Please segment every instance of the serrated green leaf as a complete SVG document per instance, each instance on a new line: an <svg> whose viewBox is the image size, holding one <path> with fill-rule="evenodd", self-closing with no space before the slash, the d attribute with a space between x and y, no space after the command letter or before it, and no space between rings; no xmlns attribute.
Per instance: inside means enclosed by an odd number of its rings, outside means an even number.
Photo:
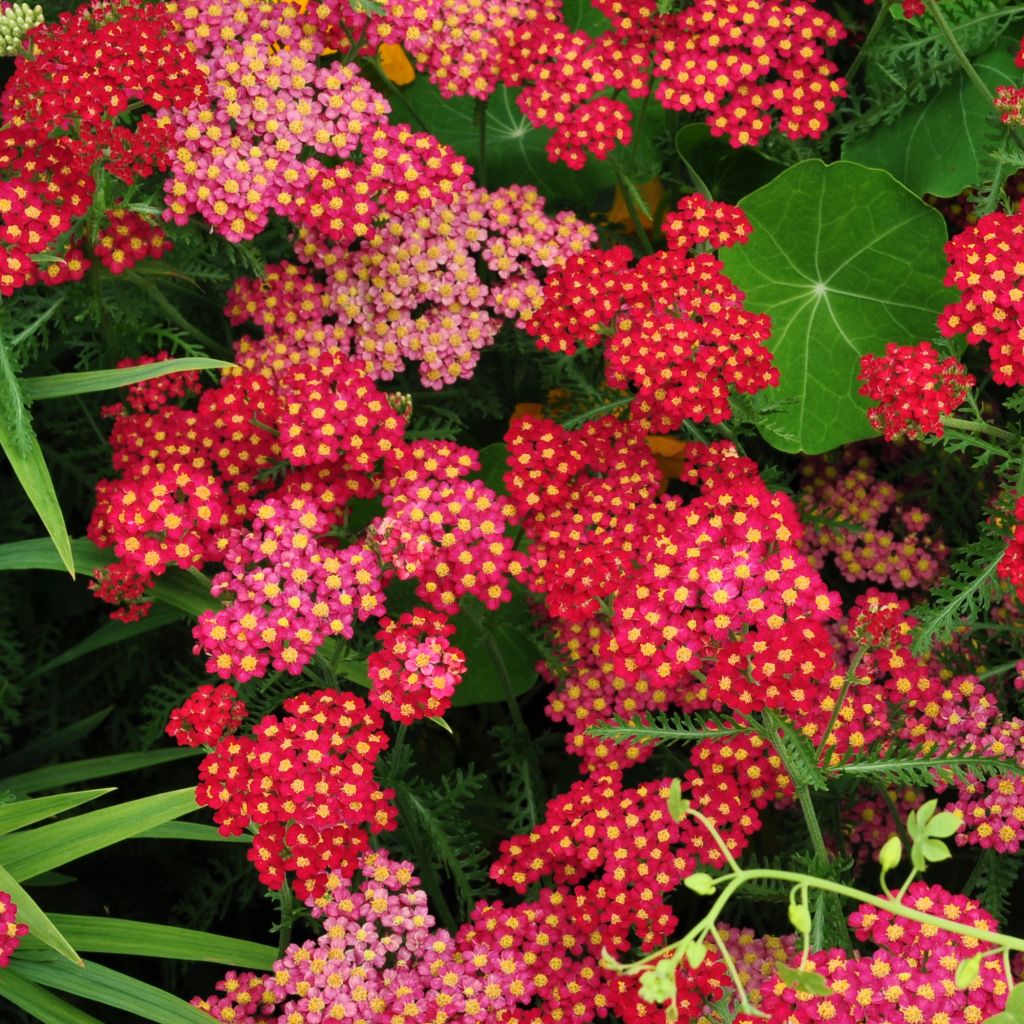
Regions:
<svg viewBox="0 0 1024 1024"><path fill-rule="evenodd" d="M50 991L18 975L16 970L0 970L0 997L7 1000L44 1024L102 1024L99 1020L86 1012L68 1003Z"/></svg>
<svg viewBox="0 0 1024 1024"><path fill-rule="evenodd" d="M163 822L176 819L196 809L194 788L189 788L154 795L77 816L73 818L0 838L0 861L15 879L22 881L143 832Z"/></svg>
<svg viewBox="0 0 1024 1024"><path fill-rule="evenodd" d="M186 1002L162 990L104 966L86 960L81 969L64 961L42 962L25 959L12 960L6 970L23 979L133 1014L154 1024L209 1024L210 1016Z"/></svg>
<svg viewBox="0 0 1024 1024"><path fill-rule="evenodd" d="M122 387L174 373L195 370L231 368L234 364L206 357L188 357L172 359L123 368L62 374L22 379L21 384L23 393L28 400L44 400L109 390Z"/></svg>
<svg viewBox="0 0 1024 1024"><path fill-rule="evenodd" d="M54 923L42 910L31 896L4 866L0 866L0 889L8 893L17 908L17 919L28 926L30 932L36 940L77 966L81 965L81 959L71 944Z"/></svg>
<svg viewBox="0 0 1024 1024"><path fill-rule="evenodd" d="M888 171L917 195L955 196L966 188L988 179L994 170L995 162L990 156L990 134L997 117L992 105L965 75L961 75L922 103L908 108L894 123L881 126L843 147L843 158ZM1020 73L1014 64L1010 41L1005 41L971 63L988 87L1016 83Z"/></svg>
<svg viewBox="0 0 1024 1024"><path fill-rule="evenodd" d="M746 308L771 315L774 329L770 343L781 378L779 387L760 394L755 402L756 423L764 438L783 451L817 453L876 434L866 419L867 400L857 395L861 356L881 352L889 341L912 343L931 334L948 293L944 287L946 230L942 217L887 173L844 161L829 165L810 159L792 167L739 203L754 225L749 242L720 252L727 274L747 294Z"/></svg>

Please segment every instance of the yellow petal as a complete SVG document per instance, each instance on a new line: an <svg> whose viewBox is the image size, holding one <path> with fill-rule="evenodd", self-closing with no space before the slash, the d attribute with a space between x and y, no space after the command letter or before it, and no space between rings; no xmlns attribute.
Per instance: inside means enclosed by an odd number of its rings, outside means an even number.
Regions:
<svg viewBox="0 0 1024 1024"><path fill-rule="evenodd" d="M415 71L404 50L400 45L391 43L384 43L379 46L378 55L382 71L387 78L396 85L402 86L410 84L415 79Z"/></svg>
<svg viewBox="0 0 1024 1024"><path fill-rule="evenodd" d="M605 216L609 223L620 224L627 233L635 232L635 227L627 209L621 188L617 184L612 206ZM660 179L655 178L638 186L638 190L646 203L648 210L652 211L656 210L664 195L664 191ZM648 230L653 226L650 218L642 213L641 218L643 226Z"/></svg>

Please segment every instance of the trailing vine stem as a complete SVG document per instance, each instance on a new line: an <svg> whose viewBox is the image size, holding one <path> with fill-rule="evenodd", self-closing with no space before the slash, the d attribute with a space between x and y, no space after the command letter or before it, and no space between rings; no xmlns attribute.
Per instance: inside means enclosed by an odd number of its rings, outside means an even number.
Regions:
<svg viewBox="0 0 1024 1024"><path fill-rule="evenodd" d="M619 963L603 949L601 959L602 967L622 975L641 975L656 968L666 976L673 976L685 958L694 970L703 960L706 938L713 940L734 983L742 1013L767 1020L769 1016L753 1006L730 953L717 933L717 922L734 895L748 883L762 881L789 883L805 908L808 889L870 906L898 917L951 934L974 939L983 944L982 953L1003 956L1005 964L1011 952L1024 952L1024 939L989 931L921 911L901 902L909 883L919 872L915 867L895 898L885 884L883 867L882 885L888 895L879 896L833 880L784 869L740 867L711 821L684 801L672 813L677 820L690 816L703 825L723 855L729 869L727 873L716 876L698 872L684 881L687 887L697 894L716 897L709 910L679 939L628 964ZM799 970L805 972L809 957L808 928L790 913L791 919L805 938ZM666 1012L666 1020L674 1019L675 1004L674 997ZM1013 989L1012 973L1007 971L1007 985Z"/></svg>

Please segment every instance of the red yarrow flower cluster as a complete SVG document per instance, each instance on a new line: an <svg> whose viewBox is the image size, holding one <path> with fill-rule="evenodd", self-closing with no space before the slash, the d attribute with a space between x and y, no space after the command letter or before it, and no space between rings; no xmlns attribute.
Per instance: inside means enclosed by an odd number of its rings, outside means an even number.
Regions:
<svg viewBox="0 0 1024 1024"><path fill-rule="evenodd" d="M930 342L922 341L914 345L888 344L884 356L868 354L862 357L859 381L863 383L858 393L879 404L868 411L868 419L874 429L882 431L887 442L902 438L917 440L929 435L943 437L942 417L949 415L960 407L976 380L954 356L943 360Z"/></svg>
<svg viewBox="0 0 1024 1024"><path fill-rule="evenodd" d="M837 76L838 67L825 57L825 47L837 44L847 35L839 21L808 3L767 0L699 0L678 14L669 16L658 32L654 61L658 100L669 109L709 112L707 120L713 135L725 135L733 146L757 145L775 125L788 138L821 138L838 99L845 95L845 81Z"/></svg>
<svg viewBox="0 0 1024 1024"><path fill-rule="evenodd" d="M376 759L389 743L379 716L358 697L329 689L293 697L284 702L285 717L267 716L254 728L251 736L222 737L200 765L196 798L199 805L211 807L222 835L240 835L252 826L257 828L248 856L264 885L279 891L288 873L294 872L294 889L301 897L316 897L325 893L331 871L350 878L369 842L369 836L396 827L391 790L381 790L373 776Z"/></svg>
<svg viewBox="0 0 1024 1024"><path fill-rule="evenodd" d="M382 647L370 654L367 664L371 685L369 703L405 726L425 716L442 716L450 706L452 696L465 671L465 657L462 651L452 645L448 639L456 630L446 617L432 610L419 608L401 615L397 621L385 620L376 636Z"/></svg>
<svg viewBox="0 0 1024 1024"><path fill-rule="evenodd" d="M112 273L120 274L130 269L144 259L159 259L174 247L162 229L134 211L116 208L107 211L93 251L102 264Z"/></svg>
<svg viewBox="0 0 1024 1024"><path fill-rule="evenodd" d="M165 6L134 0L97 0L28 33L29 52L19 58L0 98L0 167L5 181L0 185L0 294L6 295L39 279L52 284L75 278L74 272L62 271L60 262L81 265L81 255L74 240L55 255L55 269L40 272L32 258L52 247L89 208L99 174L106 173L128 184L165 168L171 139L167 111L184 108L205 95L205 78L190 50L176 34ZM140 106L146 109L136 116L129 111Z"/></svg>
<svg viewBox="0 0 1024 1024"><path fill-rule="evenodd" d="M766 345L772 327L767 315L748 313L743 306L744 296L724 274L722 263L710 252L689 253L694 246L708 242L723 246L745 241L751 227L742 211L692 194L682 199L668 226L668 250L644 257L630 268L630 251L620 246L608 253L593 252L569 259L563 268L548 276L543 307L525 325L540 348L572 354L579 343L591 347L604 342L607 381L612 388L630 388L637 394L631 412L657 434L677 430L684 420L720 422L731 417L730 392L752 394L778 383L778 374Z"/></svg>
<svg viewBox="0 0 1024 1024"><path fill-rule="evenodd" d="M944 337L964 334L969 344L987 343L994 379L997 383L1012 386L1024 383L1024 328L1020 321L1021 300L1024 295L1024 216L997 211L986 215L954 237L945 248L950 266L944 282L961 293L960 299L946 307L938 319L938 326Z"/></svg>
<svg viewBox="0 0 1024 1024"><path fill-rule="evenodd" d="M172 711L165 731L180 745L194 747L214 744L225 735L237 732L247 713L246 705L238 699L238 695L234 688L227 684L201 686L189 697L181 707Z"/></svg>
<svg viewBox="0 0 1024 1024"><path fill-rule="evenodd" d="M20 944L21 938L30 931L28 925L17 921L17 906L7 892L0 892L0 967L7 967L10 957Z"/></svg>

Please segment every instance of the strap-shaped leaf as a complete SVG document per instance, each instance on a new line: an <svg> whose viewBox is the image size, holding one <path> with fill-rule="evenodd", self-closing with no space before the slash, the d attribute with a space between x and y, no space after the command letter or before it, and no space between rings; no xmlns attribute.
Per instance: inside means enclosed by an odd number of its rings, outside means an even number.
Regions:
<svg viewBox="0 0 1024 1024"><path fill-rule="evenodd" d="M51 919L80 952L133 955L215 963L266 971L271 968L277 956L276 947L207 932L125 919L78 915L54 914Z"/></svg>
<svg viewBox="0 0 1024 1024"><path fill-rule="evenodd" d="M42 910L30 895L10 874L4 867L0 866L0 889L8 893L17 908L17 919L28 926L30 932L38 942L42 943L77 966L81 965L81 959L67 939L53 922Z"/></svg>
<svg viewBox="0 0 1024 1024"><path fill-rule="evenodd" d="M112 792L110 787L22 800L7 804L0 805L0 836L36 823Z"/></svg>
<svg viewBox="0 0 1024 1024"><path fill-rule="evenodd" d="M196 809L194 789L189 788L158 794L80 815L73 818L0 838L0 861L15 879L22 881L134 836L164 822L178 818Z"/></svg>
<svg viewBox="0 0 1024 1024"><path fill-rule="evenodd" d="M198 755L197 751L187 748L172 747L140 752L131 752L52 765L8 777L3 783L6 788L17 793L33 792L136 771L156 765Z"/></svg>
<svg viewBox="0 0 1024 1024"><path fill-rule="evenodd" d="M233 364L208 357L187 357L116 369L60 374L25 379L21 381L22 392L29 401L58 398L115 389L173 373L195 370L232 368Z"/></svg>
<svg viewBox="0 0 1024 1024"><path fill-rule="evenodd" d="M98 1019L62 999L50 991L18 975L16 968L12 970L0 970L0 996L32 1016L43 1024L102 1024Z"/></svg>
<svg viewBox="0 0 1024 1024"><path fill-rule="evenodd" d="M85 961L81 969L64 961L43 962L20 958L12 961L6 969L21 978L54 989L76 995L109 1007L116 1007L155 1024L211 1024L209 1015L186 1002L160 989L119 972L90 961Z"/></svg>

